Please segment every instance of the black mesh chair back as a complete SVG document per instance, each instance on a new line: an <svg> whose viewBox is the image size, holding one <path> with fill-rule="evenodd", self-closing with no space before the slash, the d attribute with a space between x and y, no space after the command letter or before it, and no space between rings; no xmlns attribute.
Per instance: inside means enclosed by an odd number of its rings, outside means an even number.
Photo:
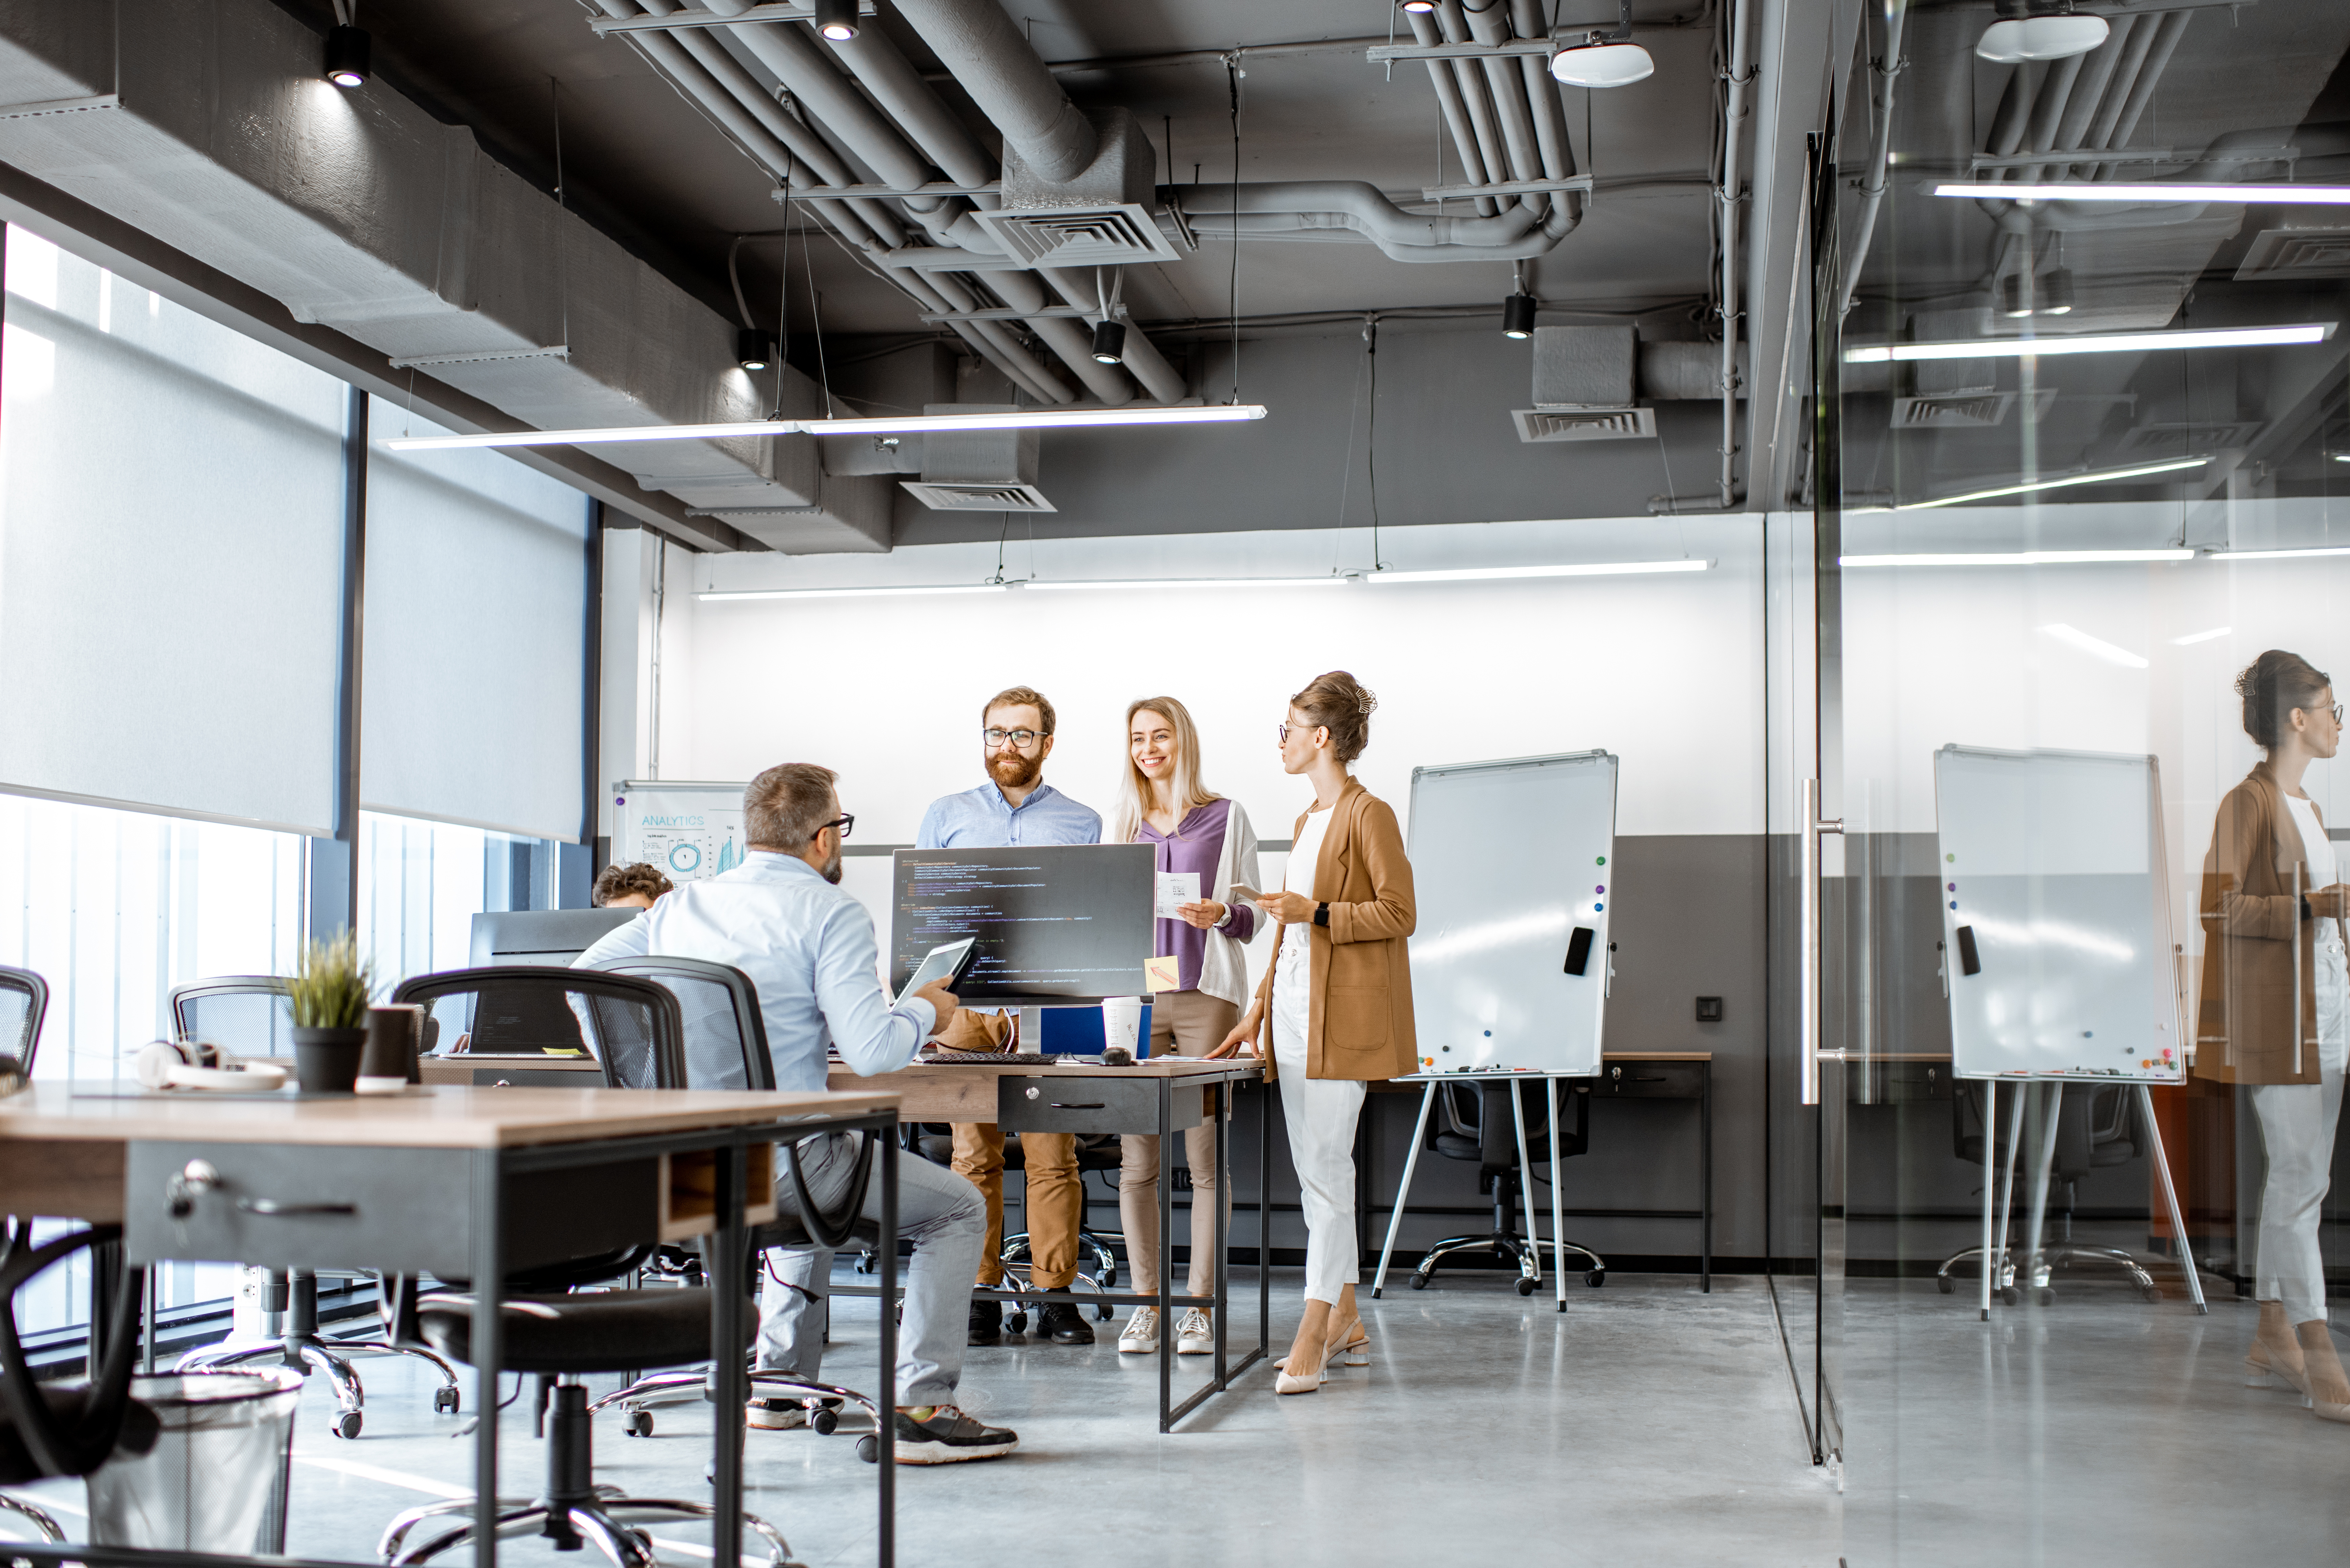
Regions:
<svg viewBox="0 0 2350 1568"><path fill-rule="evenodd" d="M1482 1172L1497 1173L1517 1168L1516 1120L1510 1100L1513 1086L1523 1097L1527 1158L1541 1165L1550 1158L1551 1146L1546 1106L1536 1083L1441 1084L1424 1147L1449 1158L1479 1163ZM1588 1151L1588 1085L1566 1081L1559 1088L1564 1127L1559 1153L1563 1159ZM1538 1179L1547 1180L1547 1170L1533 1172Z"/></svg>
<svg viewBox="0 0 2350 1568"><path fill-rule="evenodd" d="M240 1057L286 1056L293 1054L291 999L285 978L266 975L234 975L195 981L172 989L169 999L177 1034L210 1044Z"/></svg>
<svg viewBox="0 0 2350 1568"><path fill-rule="evenodd" d="M683 958L653 956L614 960L598 966L603 972L642 977L661 984L679 999L684 1021L684 1078L681 1084L659 1085L706 1090L774 1090L775 1081L755 986L746 972L730 966Z"/></svg>
<svg viewBox="0 0 2350 1568"><path fill-rule="evenodd" d="M427 974L404 981L393 991L393 1003L421 1005L444 1043L471 1027L473 1051L506 1048L503 1044L485 1047L482 1039L512 1019L525 1019L538 1050L584 1050L600 1064L608 1087L654 1088L683 1081L683 1016L675 995L654 981L588 970L556 967L497 966Z"/></svg>
<svg viewBox="0 0 2350 1568"><path fill-rule="evenodd" d="M28 970L0 967L0 1054L13 1055L26 1076L31 1075L47 1002L47 987L40 975Z"/></svg>
<svg viewBox="0 0 2350 1568"><path fill-rule="evenodd" d="M160 1430L154 1413L130 1398L145 1271L130 1268L117 1292L105 1351L92 1376L79 1386L38 1383L16 1328L16 1296L35 1277L80 1250L121 1241L121 1227L109 1224L75 1231L36 1247L31 1241L29 1223L18 1221L8 1234L5 1252L0 1252L0 1484L21 1484L47 1477L83 1477L105 1462L120 1448L137 1455L151 1449Z"/></svg>

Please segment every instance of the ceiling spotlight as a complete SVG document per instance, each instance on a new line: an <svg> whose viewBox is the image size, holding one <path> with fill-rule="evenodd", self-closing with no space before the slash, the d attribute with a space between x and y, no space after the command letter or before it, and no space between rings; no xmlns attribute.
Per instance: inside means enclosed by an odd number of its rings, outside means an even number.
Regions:
<svg viewBox="0 0 2350 1568"><path fill-rule="evenodd" d="M1125 326L1117 320L1106 318L1097 322L1093 328L1091 352L1095 361L1107 365L1122 364L1126 329Z"/></svg>
<svg viewBox="0 0 2350 1568"><path fill-rule="evenodd" d="M1439 9L1437 0L1400 0L1399 9L1408 14L1418 15L1432 14Z"/></svg>
<svg viewBox="0 0 2350 1568"><path fill-rule="evenodd" d="M1976 53L1984 60L2002 64L2055 60L2088 53L2106 41L2111 28L2103 16L2072 15L2068 5L2064 13L1997 20L1987 28L1977 45Z"/></svg>
<svg viewBox="0 0 2350 1568"><path fill-rule="evenodd" d="M1551 57L1550 70L1555 78L1566 85L1588 88L1607 88L1634 84L1653 75L1653 60L1644 47L1627 41L1611 41L1606 35L1594 32L1582 43L1562 48Z"/></svg>
<svg viewBox="0 0 2350 1568"><path fill-rule="evenodd" d="M813 19L817 32L828 41L844 42L856 38L858 29L858 0L814 0Z"/></svg>
<svg viewBox="0 0 2350 1568"><path fill-rule="evenodd" d="M2017 271L2001 278L1999 287L1999 309L2003 316L2012 318L2028 317L2033 314L2033 304L2026 275Z"/></svg>
<svg viewBox="0 0 2350 1568"><path fill-rule="evenodd" d="M1534 297L1523 292L1516 292L1504 298L1503 329L1505 337L1514 340L1529 339L1534 330L1537 303Z"/></svg>
<svg viewBox="0 0 2350 1568"><path fill-rule="evenodd" d="M738 365L745 371L757 371L768 369L773 360L774 340L766 332L754 327L743 327L735 333Z"/></svg>
<svg viewBox="0 0 2350 1568"><path fill-rule="evenodd" d="M2038 314L2049 316L2068 315L2074 309L2074 300L2073 275L2068 268L2061 265L2050 269L2038 276L2036 292Z"/></svg>
<svg viewBox="0 0 2350 1568"><path fill-rule="evenodd" d="M369 71L369 36L366 31L351 26L338 26L329 29L326 37L323 73L327 80L338 87L348 89L360 88L367 82Z"/></svg>

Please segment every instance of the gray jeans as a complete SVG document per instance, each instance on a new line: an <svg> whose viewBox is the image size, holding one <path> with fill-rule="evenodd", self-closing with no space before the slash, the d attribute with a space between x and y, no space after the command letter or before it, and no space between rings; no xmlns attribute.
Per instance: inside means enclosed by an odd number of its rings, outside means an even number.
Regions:
<svg viewBox="0 0 2350 1568"><path fill-rule="evenodd" d="M898 1233L914 1245L899 1336L897 1404L919 1406L953 1403L968 1335L968 1306L985 1231L985 1205L976 1188L951 1170L917 1158L899 1160ZM785 1287L763 1282L756 1366L815 1381L819 1377L827 1315L821 1303L827 1293L835 1253L811 1245L772 1249L769 1255ZM804 1140L786 1150L797 1161L811 1199L825 1214L837 1215L854 1177L858 1137L830 1133ZM787 1170L775 1184L781 1219L798 1218L797 1198ZM877 1169L868 1188L860 1218L878 1222L881 1203L881 1177Z"/></svg>

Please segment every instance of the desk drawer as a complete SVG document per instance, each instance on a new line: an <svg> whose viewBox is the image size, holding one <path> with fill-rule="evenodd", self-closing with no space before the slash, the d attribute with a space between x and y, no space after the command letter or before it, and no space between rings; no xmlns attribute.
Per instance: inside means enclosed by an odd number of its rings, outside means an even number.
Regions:
<svg viewBox="0 0 2350 1568"><path fill-rule="evenodd" d="M1163 1080L1153 1077L1032 1077L1006 1075L997 1080L998 1107L996 1121L1003 1131L1081 1134L1157 1133L1159 1123L1158 1096ZM1178 1086L1171 1091L1170 1125L1177 1131L1203 1124L1203 1090Z"/></svg>
<svg viewBox="0 0 2350 1568"><path fill-rule="evenodd" d="M338 1268L466 1276L472 1272L472 1153L448 1149L143 1142L130 1145L123 1204L130 1260L137 1264L166 1260L235 1262L276 1268ZM508 1272L653 1241L659 1232L659 1156L649 1155L588 1168L510 1174L502 1184L502 1217ZM195 1194L184 1218L171 1214L171 1178L199 1158L218 1171L219 1185Z"/></svg>
<svg viewBox="0 0 2350 1568"><path fill-rule="evenodd" d="M1701 1097L1706 1069L1705 1064L1693 1062L1604 1063L1600 1074L1591 1082L1594 1094L1600 1096L1690 1099Z"/></svg>

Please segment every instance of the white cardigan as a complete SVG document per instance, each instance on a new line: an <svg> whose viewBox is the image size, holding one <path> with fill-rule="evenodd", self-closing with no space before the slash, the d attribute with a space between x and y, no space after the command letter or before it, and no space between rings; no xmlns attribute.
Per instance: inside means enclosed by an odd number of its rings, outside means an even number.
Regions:
<svg viewBox="0 0 2350 1568"><path fill-rule="evenodd" d="M1208 896L1231 907L1230 890L1235 880L1263 892L1256 836L1241 803L1229 797L1228 815L1212 891ZM1246 1011L1251 989L1242 940L1222 930L1211 929L1205 947L1198 990ZM1263 910L1251 909L1255 920L1250 940L1270 922Z"/></svg>

